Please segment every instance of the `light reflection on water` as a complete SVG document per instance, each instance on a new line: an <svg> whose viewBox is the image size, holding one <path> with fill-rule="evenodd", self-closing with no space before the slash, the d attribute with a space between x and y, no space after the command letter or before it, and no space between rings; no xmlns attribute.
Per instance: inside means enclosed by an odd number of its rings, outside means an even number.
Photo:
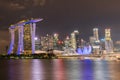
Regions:
<svg viewBox="0 0 120 80"><path fill-rule="evenodd" d="M32 63L31 71L32 75L31 73L32 77L31 76L32 80L43 80L44 76L42 73L43 71L44 73L43 69L44 71L42 64L42 62L41 61L36 59L37 60L33 60Z"/></svg>
<svg viewBox="0 0 120 80"><path fill-rule="evenodd" d="M102 61L104 60L98 61L88 60L70 59L30 59L26 60L22 59L24 60L1 60L0 63L0 80L119 80L120 78L120 70L119 65L120 67L120 62L112 61Z"/></svg>
<svg viewBox="0 0 120 80"><path fill-rule="evenodd" d="M99 62L94 62L95 64L95 68L93 68L97 71L94 71L95 79L96 80L111 80L110 77L109 70L108 69L109 67L107 66L109 66L106 61L101 61Z"/></svg>
<svg viewBox="0 0 120 80"><path fill-rule="evenodd" d="M94 80L94 63L90 60L87 60L80 62L81 67L79 68L81 69L80 73L82 76L81 75L82 80Z"/></svg>
<svg viewBox="0 0 120 80"><path fill-rule="evenodd" d="M65 75L66 77L65 73L64 64L62 59L59 60L55 59L57 60L53 60L53 77L54 79L52 80L66 80Z"/></svg>

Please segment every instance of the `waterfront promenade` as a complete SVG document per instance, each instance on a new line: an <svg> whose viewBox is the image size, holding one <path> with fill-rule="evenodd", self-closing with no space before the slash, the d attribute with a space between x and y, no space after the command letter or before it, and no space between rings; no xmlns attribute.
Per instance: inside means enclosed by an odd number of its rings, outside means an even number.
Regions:
<svg viewBox="0 0 120 80"><path fill-rule="evenodd" d="M0 55L0 59L78 59L82 60L86 59L97 60L110 60L108 61L114 60L118 60L116 61L120 60L120 52L114 52L114 53L100 54L92 54L86 55L72 54L68 54L54 53L43 53L29 54L24 54L18 55L14 54L8 55L2 54L4 55Z"/></svg>
<svg viewBox="0 0 120 80"><path fill-rule="evenodd" d="M101 59L106 60L120 60L120 52L114 52L116 53L103 54L97 54L83 55L58 55L58 58L64 59L67 58L71 58L75 59L73 58L84 59L94 59L92 60L97 59L97 60L99 59L103 60Z"/></svg>

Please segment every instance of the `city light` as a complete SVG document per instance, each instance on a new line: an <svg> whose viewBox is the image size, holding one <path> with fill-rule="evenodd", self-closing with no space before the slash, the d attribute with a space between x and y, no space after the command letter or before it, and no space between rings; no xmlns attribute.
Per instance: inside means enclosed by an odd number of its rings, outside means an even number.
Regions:
<svg viewBox="0 0 120 80"><path fill-rule="evenodd" d="M74 33L79 33L79 31L78 30L74 30Z"/></svg>
<svg viewBox="0 0 120 80"><path fill-rule="evenodd" d="M36 40L38 40L38 37L33 38Z"/></svg>

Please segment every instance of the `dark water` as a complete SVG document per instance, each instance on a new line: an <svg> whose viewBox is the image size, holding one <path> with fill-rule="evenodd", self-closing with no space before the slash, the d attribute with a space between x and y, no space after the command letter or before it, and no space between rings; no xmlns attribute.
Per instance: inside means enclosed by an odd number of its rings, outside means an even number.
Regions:
<svg viewBox="0 0 120 80"><path fill-rule="evenodd" d="M55 59L51 60L41 59L30 59L26 60L22 59L23 60L0 60L0 80L120 80L120 62L112 61L103 61L105 60L98 61L88 60L70 59Z"/></svg>

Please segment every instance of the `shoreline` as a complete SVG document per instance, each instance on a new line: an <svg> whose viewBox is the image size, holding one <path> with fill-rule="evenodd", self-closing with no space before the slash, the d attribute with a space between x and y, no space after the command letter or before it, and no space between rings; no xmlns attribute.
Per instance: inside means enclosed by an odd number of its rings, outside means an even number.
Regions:
<svg viewBox="0 0 120 80"><path fill-rule="evenodd" d="M5 54L0 54L0 59L78 59L82 60L86 59L97 60L111 60L109 61L114 60L120 60L120 53L115 54L117 53L109 54L96 55L98 54L94 55L95 54L86 55L59 55L51 53L41 53L39 54L18 54L20 55L14 54L9 54L11 55Z"/></svg>
<svg viewBox="0 0 120 80"><path fill-rule="evenodd" d="M58 57L54 54L50 54L42 53L40 54L18 54L20 55L14 54L9 54L11 55L4 54L0 55L0 59L54 59Z"/></svg>

